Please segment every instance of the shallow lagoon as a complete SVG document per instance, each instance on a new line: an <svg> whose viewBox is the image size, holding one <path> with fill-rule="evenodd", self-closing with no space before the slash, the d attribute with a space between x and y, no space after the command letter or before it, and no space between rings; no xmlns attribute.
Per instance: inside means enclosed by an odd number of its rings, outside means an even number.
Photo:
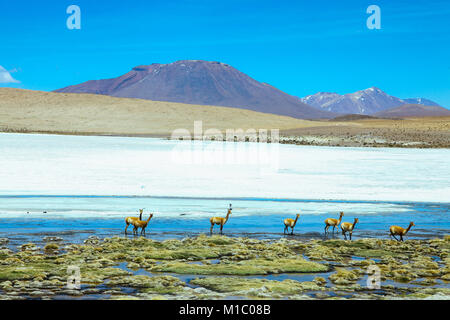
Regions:
<svg viewBox="0 0 450 320"><path fill-rule="evenodd" d="M160 239L174 237L179 238L209 231L209 217L213 215L225 216L229 203L233 204L233 213L224 230L228 235L277 238L282 236L284 218L301 214L296 230L298 237L323 238L323 220L328 217L337 217L340 210L345 212L344 221L353 221L354 216L360 219L354 237L386 237L389 224L406 225L412 220L417 224L408 237L415 238L442 236L450 231L450 204L447 199L450 194L450 149L347 148L317 147L247 143L173 141L145 138L16 134L0 134L0 236L13 236L19 241L31 240L45 234L59 234L71 241L78 241L94 233L100 236L108 236L123 233L124 217L137 214L137 208L145 208L144 219L150 211L156 213L147 230L149 237Z"/></svg>
<svg viewBox="0 0 450 320"><path fill-rule="evenodd" d="M0 237L10 237L10 245L18 245L27 241L40 242L45 235L57 235L68 241L80 242L92 234L102 237L124 234L124 217L128 215L139 215L132 207L158 208L146 231L149 238L160 240L171 238L179 238L209 232L209 218L212 214L225 215L228 204L233 203L233 214L223 229L227 236L246 236L260 239L284 237L282 220L288 216L292 216L299 211L301 215L295 229L295 238L316 239L324 238L323 230L325 217L337 216L340 210L346 212L343 221L351 221L357 216L360 221L354 232L354 239L366 237L388 238L387 230L391 224L406 225L412 220L417 224L406 238L414 239L440 237L450 232L450 204L386 202L304 201L285 201L222 199L154 198L112 197L0 197L2 220L0 224ZM147 218L147 211L143 218Z"/></svg>

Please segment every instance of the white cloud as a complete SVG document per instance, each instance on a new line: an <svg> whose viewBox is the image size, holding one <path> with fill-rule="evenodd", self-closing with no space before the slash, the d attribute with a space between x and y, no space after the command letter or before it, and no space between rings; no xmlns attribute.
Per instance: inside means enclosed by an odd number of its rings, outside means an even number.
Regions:
<svg viewBox="0 0 450 320"><path fill-rule="evenodd" d="M19 83L21 82L15 79L11 76L10 72L9 72L4 68L0 65L0 83Z"/></svg>

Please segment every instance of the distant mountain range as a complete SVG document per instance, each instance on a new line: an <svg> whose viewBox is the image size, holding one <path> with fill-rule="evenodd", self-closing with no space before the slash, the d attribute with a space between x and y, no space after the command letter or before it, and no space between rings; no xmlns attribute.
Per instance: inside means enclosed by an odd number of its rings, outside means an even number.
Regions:
<svg viewBox="0 0 450 320"><path fill-rule="evenodd" d="M373 116L383 118L392 118L413 117L436 116L450 116L450 110L444 108L439 106L426 106L418 104L407 104L401 106L375 113Z"/></svg>
<svg viewBox="0 0 450 320"><path fill-rule="evenodd" d="M330 118L337 115L305 104L298 98L285 93L268 84L259 82L230 66L224 63L195 60L186 60L167 64L154 64L147 66L139 66L134 68L129 72L117 78L102 80L95 80L57 90L55 92L76 93L89 93L107 95L117 97L138 98L159 101L165 101L204 105L225 106L306 119L319 118Z"/></svg>
<svg viewBox="0 0 450 320"><path fill-rule="evenodd" d="M430 100L422 98L414 98L402 99L389 95L378 88L372 87L367 89L348 94L342 95L335 93L321 92L299 99L303 102L319 109L331 112L345 114L358 114L371 115L386 110L408 104L414 104L440 107L438 104Z"/></svg>
<svg viewBox="0 0 450 320"><path fill-rule="evenodd" d="M404 105L425 105L441 108L438 104L430 100L422 98L415 98L401 99L387 94L378 88L374 87L348 94L342 95L335 93L320 92L303 98L299 98L285 93L266 83L259 82L229 65L219 62L213 62L198 60L184 60L168 64L155 64L144 66L137 66L127 73L116 78L100 80L93 80L60 89L54 92L75 93L90 93L117 97L136 98L159 101L179 102L189 104L223 106L238 108L304 119L328 119L345 114L352 114L373 115L386 110ZM422 112L430 111L433 115L437 113L425 108Z"/></svg>

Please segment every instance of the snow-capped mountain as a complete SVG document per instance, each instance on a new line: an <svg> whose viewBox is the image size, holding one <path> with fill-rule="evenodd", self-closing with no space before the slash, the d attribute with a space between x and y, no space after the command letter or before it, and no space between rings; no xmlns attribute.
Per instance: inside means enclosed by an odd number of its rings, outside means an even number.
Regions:
<svg viewBox="0 0 450 320"><path fill-rule="evenodd" d="M299 99L304 103L308 104L319 109L336 113L349 114L364 114L368 115L403 105L408 104L416 104L438 106L439 105L427 99L422 98L408 99L401 99L387 94L383 91L376 87L372 87L367 89L348 94L342 95L335 93L321 92Z"/></svg>

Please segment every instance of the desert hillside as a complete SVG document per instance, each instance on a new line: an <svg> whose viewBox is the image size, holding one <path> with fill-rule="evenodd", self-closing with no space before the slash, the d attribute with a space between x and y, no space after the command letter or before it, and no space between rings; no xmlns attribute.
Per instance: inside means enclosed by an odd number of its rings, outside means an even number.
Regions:
<svg viewBox="0 0 450 320"><path fill-rule="evenodd" d="M185 104L113 97L91 94L55 93L5 88L0 88L0 132L26 132L68 134L149 136L154 137L169 137L175 129L183 128L193 132L194 121L203 120L203 129L216 128L225 133L225 129L279 129L282 137L281 142L304 145L341 146L396 147L450 148L450 117L421 117L397 119L386 119L374 118L364 119L351 117L326 121L310 121L234 108Z"/></svg>
<svg viewBox="0 0 450 320"><path fill-rule="evenodd" d="M138 135L169 136L174 129L185 128L192 132L194 121L203 120L203 129L216 128L220 130L242 128L269 129L276 128L281 130L302 127L322 125L321 122L308 121L247 110L225 107L221 107L152 101L138 99L120 98L91 94L56 93L5 88L0 88L0 130L12 132L49 132L60 133Z"/></svg>
<svg viewBox="0 0 450 320"><path fill-rule="evenodd" d="M450 110L444 108L439 106L427 106L415 104L408 104L393 108L376 113L372 116L390 118L397 117L401 118L402 117L413 117L436 116L450 116Z"/></svg>

